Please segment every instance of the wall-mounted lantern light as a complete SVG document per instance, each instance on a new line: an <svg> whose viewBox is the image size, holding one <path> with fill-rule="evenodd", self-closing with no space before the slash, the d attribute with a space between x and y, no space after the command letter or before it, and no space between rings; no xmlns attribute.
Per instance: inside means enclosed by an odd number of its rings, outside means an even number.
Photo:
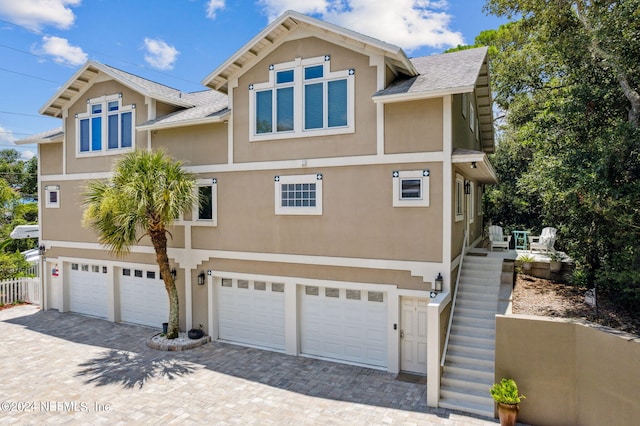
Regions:
<svg viewBox="0 0 640 426"><path fill-rule="evenodd" d="M205 283L205 275L204 271L202 271L198 274L197 279L197 284L200 285L204 285Z"/></svg>
<svg viewBox="0 0 640 426"><path fill-rule="evenodd" d="M434 290L437 292L441 292L443 288L443 278L440 272L438 275L435 279L434 282Z"/></svg>
<svg viewBox="0 0 640 426"><path fill-rule="evenodd" d="M175 280L176 276L177 276L177 272L175 268L174 268L172 269L171 269L170 273L174 280Z"/></svg>
<svg viewBox="0 0 640 426"><path fill-rule="evenodd" d="M464 188L464 193L468 195L471 191L471 185L470 181L466 181L465 179Z"/></svg>

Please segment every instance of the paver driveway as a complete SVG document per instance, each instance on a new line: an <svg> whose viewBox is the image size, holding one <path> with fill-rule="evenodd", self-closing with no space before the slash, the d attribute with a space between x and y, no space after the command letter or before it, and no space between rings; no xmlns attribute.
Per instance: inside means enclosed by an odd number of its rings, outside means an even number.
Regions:
<svg viewBox="0 0 640 426"><path fill-rule="evenodd" d="M446 410L426 408L425 386L395 380L394 375L385 372L215 342L184 352L163 352L148 348L144 341L154 332L148 328L110 322L57 311L40 312L34 306L22 306L0 311L0 360L3 375L0 381L0 423L30 424L138 424L327 424L432 424L465 425L496 424L492 420L475 418Z"/></svg>

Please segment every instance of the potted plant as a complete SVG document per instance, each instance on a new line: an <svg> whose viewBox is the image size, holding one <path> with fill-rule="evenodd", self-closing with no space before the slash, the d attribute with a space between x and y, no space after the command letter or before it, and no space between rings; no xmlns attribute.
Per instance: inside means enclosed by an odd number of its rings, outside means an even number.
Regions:
<svg viewBox="0 0 640 426"><path fill-rule="evenodd" d="M550 272L559 272L562 268L562 260L563 258L561 254L555 251L549 253L550 263Z"/></svg>
<svg viewBox="0 0 640 426"><path fill-rule="evenodd" d="M519 393L516 382L512 379L503 378L500 382L493 385L490 389L491 395L498 405L498 413L501 426L511 426L515 425L521 399L525 399L525 396Z"/></svg>
<svg viewBox="0 0 640 426"><path fill-rule="evenodd" d="M199 328L197 329L193 328L188 331L188 335L189 339L199 339L203 337L204 333L202 329L202 324L199 324Z"/></svg>
<svg viewBox="0 0 640 426"><path fill-rule="evenodd" d="M532 266L532 264L535 260L535 257L531 255L527 254L523 254L518 257L517 260L521 262L522 268L525 271L530 271Z"/></svg>

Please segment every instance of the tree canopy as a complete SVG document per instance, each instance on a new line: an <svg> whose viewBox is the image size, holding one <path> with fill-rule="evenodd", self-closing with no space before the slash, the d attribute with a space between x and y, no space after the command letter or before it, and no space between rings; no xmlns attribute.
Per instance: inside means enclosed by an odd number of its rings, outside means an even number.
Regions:
<svg viewBox="0 0 640 426"><path fill-rule="evenodd" d="M113 175L110 179L90 182L84 196L84 224L97 232L99 241L117 255L123 256L146 235L151 239L156 256L156 260L169 297L170 305L168 332L167 337L171 339L178 337L179 327L179 303L175 280L170 271L170 266L167 250L167 240L168 228L184 211L189 209L197 202L194 177L182 168L182 163L174 160L162 151L144 151L138 150L122 156L114 165Z"/></svg>
<svg viewBox="0 0 640 426"><path fill-rule="evenodd" d="M486 192L487 217L492 221L510 227L525 227L537 232L544 226L556 226L560 231L559 245L577 261L576 281L606 291L614 300L633 308L640 308L640 98L640 0L599 1L487 0L486 10L495 14L519 19L495 30L482 32L476 40L477 45L490 45L492 80L495 101L506 117L499 132L499 145L492 159L501 183Z"/></svg>

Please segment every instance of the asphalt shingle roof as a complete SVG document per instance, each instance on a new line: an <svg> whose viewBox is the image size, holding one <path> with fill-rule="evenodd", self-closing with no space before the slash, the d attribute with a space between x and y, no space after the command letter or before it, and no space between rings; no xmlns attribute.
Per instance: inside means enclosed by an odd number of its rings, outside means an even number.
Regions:
<svg viewBox="0 0 640 426"><path fill-rule="evenodd" d="M186 122L203 119L209 117L214 117L222 115L228 111L228 97L221 93L211 90L183 94L183 99L188 102L193 103L194 107L178 111L141 124L140 126L148 126L152 125L160 127L177 125L182 122Z"/></svg>

